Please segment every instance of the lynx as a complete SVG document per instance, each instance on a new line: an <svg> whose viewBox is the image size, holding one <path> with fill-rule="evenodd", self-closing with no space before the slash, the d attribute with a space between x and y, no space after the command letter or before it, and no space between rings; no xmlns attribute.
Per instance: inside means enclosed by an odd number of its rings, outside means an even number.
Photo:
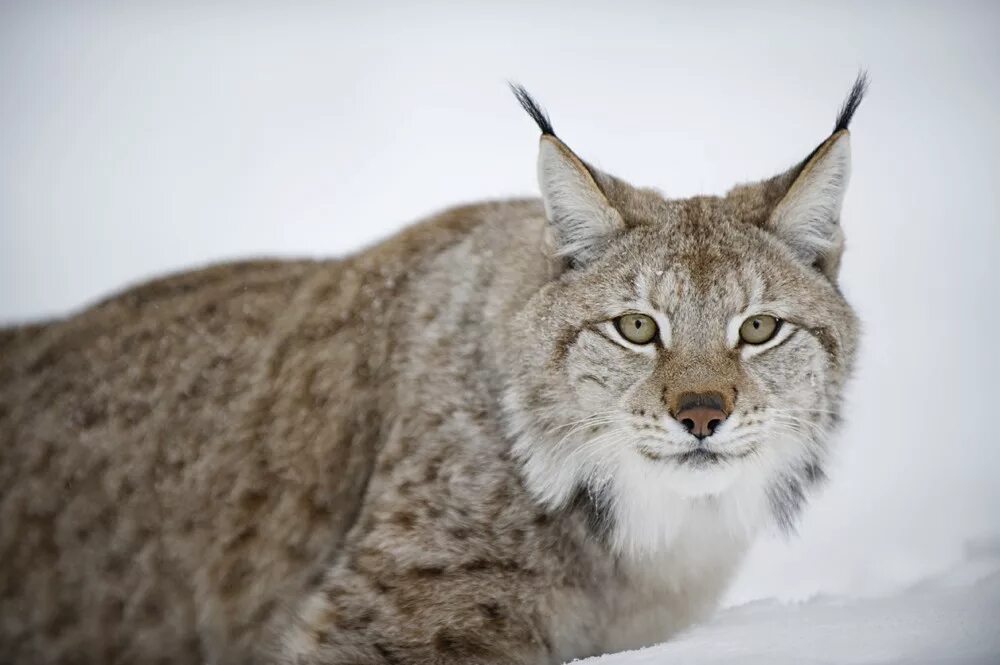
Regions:
<svg viewBox="0 0 1000 665"><path fill-rule="evenodd" d="M235 263L169 276L122 292L66 319L0 330L0 661L7 663L545 664L656 643L710 615L756 533L775 525L790 529L810 490L820 482L856 347L859 324L836 284L843 245L840 214L849 172L849 123L866 89L862 74L844 104L831 135L788 172L717 195L673 201L593 168L557 137L547 116L522 87L513 91L541 130L538 170L541 199L479 203L446 211L354 256L337 260Z"/></svg>

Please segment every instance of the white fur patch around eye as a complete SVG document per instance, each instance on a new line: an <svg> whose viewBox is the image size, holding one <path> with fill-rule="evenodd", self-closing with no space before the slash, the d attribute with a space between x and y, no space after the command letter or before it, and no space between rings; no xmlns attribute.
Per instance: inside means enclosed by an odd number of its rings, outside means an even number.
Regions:
<svg viewBox="0 0 1000 665"><path fill-rule="evenodd" d="M662 346L666 349L670 348L672 340L672 329L668 317L657 311L651 310L647 315L652 317L656 321L659 331L659 336Z"/></svg>

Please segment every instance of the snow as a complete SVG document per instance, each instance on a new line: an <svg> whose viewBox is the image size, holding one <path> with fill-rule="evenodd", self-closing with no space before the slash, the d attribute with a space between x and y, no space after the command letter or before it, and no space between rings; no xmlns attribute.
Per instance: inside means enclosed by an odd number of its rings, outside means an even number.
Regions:
<svg viewBox="0 0 1000 665"><path fill-rule="evenodd" d="M634 651L578 661L594 665L649 665L662 663L712 665L805 665L932 664L993 665L1000 662L1000 540L969 545L965 561L948 572L892 594L870 597L820 596L798 603L784 603L774 600L760 600L723 610L713 621L692 629L665 644Z"/></svg>

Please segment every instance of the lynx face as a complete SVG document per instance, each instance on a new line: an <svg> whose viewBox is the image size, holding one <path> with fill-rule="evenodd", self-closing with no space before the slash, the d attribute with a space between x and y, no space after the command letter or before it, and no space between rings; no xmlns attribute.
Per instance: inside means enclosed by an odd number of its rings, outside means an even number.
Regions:
<svg viewBox="0 0 1000 665"><path fill-rule="evenodd" d="M789 527L808 487L821 478L828 437L838 418L841 392L853 358L857 332L856 318L834 284L842 245L838 216L849 169L847 121L854 108L848 103L833 135L801 164L769 181L736 188L727 197L669 201L652 191L636 189L586 165L554 136L544 116L539 175L549 223L549 246L558 264L555 277L512 320L510 339L514 350L506 404L526 482L536 497L555 508L582 498L590 502L607 537L623 551L654 552L670 542L692 507L716 509L735 538L747 535L769 519ZM864 85L861 81L851 96L855 107ZM528 110L540 113L527 97Z"/></svg>

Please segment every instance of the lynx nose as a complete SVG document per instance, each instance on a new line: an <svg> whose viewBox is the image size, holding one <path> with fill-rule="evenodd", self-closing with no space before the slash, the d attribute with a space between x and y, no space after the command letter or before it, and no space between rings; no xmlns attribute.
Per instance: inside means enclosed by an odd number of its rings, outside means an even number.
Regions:
<svg viewBox="0 0 1000 665"><path fill-rule="evenodd" d="M713 434L717 427L726 420L727 414L723 409L723 400L722 395L715 393L687 393L680 396L678 400L678 407L674 417L680 423L692 434L701 440Z"/></svg>

